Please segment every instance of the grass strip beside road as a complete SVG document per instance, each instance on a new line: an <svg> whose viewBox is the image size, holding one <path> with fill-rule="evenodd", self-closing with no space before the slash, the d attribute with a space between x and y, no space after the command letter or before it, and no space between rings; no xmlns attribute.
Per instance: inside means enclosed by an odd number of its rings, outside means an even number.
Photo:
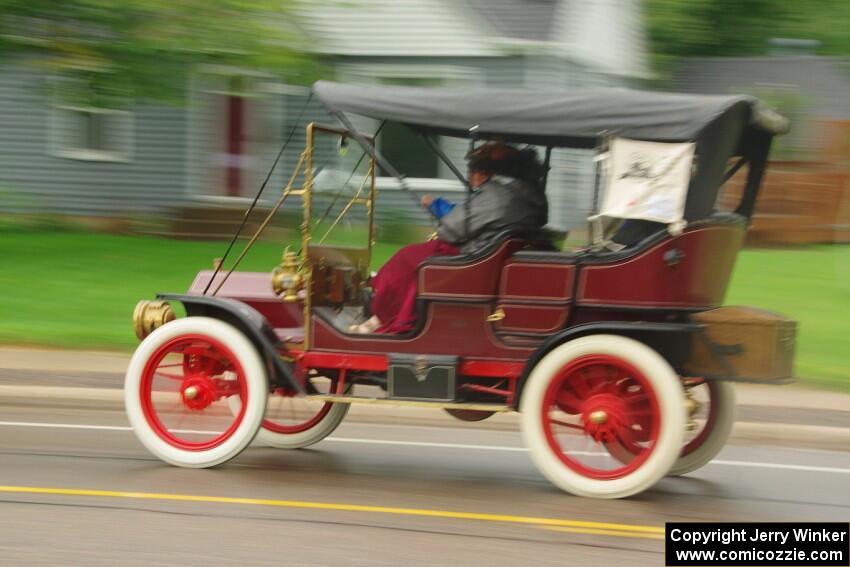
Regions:
<svg viewBox="0 0 850 567"><path fill-rule="evenodd" d="M132 332L131 317L134 305L141 299L153 299L158 292L185 292L199 271L212 269L213 259L222 256L226 242L205 242L70 232L15 233L1 232L0 241L0 343L79 349L132 349L139 343ZM239 270L268 272L279 263L283 245L260 241L254 246L240 266ZM375 248L375 263L380 266L400 246L382 244ZM239 242L226 266L238 255L244 242Z"/></svg>
<svg viewBox="0 0 850 567"><path fill-rule="evenodd" d="M0 232L0 342L77 349L132 349L137 343L131 329L130 316L137 300L154 297L157 292L185 292L198 271L212 267L212 259L223 254L224 242L202 242L70 232L4 232ZM850 350L846 346L850 331L850 317L845 313L850 302L850 246L820 246L791 250L745 250L740 254L726 304L753 305L782 313L800 321L797 372L806 382L850 391ZM239 269L268 272L279 262L283 245L260 241L248 255ZM401 244L380 243L376 247L372 268L380 267Z"/></svg>
<svg viewBox="0 0 850 567"><path fill-rule="evenodd" d="M796 374L804 382L850 392L850 350L847 345L850 338L850 245L821 245L797 249L744 250L740 253L725 304L760 307L781 313L798 321L798 341L796 355Z"/></svg>

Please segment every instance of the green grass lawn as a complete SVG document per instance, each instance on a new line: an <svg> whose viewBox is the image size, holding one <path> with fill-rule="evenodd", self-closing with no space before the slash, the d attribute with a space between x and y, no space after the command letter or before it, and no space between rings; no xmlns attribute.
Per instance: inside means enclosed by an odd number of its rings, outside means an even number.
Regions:
<svg viewBox="0 0 850 567"><path fill-rule="evenodd" d="M199 270L211 268L213 258L223 255L225 242L196 242L72 232L22 232L0 231L0 342L82 349L132 349L137 342L131 330L131 312L136 302L161 291L184 292ZM800 338L797 360L797 375L812 383L850 391L850 246L824 246L797 250L746 250L740 254L727 303L760 306L783 313L800 320ZM249 254L240 269L268 272L280 259L281 245L261 242ZM397 243L377 245L373 266L380 266L398 247ZM362 242L358 234L341 234L336 241Z"/></svg>
<svg viewBox="0 0 850 567"><path fill-rule="evenodd" d="M201 242L67 232L14 234L0 231L0 343L44 345L78 349L133 348L138 342L132 331L131 321L132 309L139 299L153 299L157 292L185 292L199 270L211 269L214 258L222 256L227 242ZM249 271L269 271L280 262L282 246L260 241L248 254L238 269ZM376 265L383 264L400 245L381 244L376 247L374 257ZM236 257L241 248L238 242L231 257ZM349 244L365 242L361 239L352 240Z"/></svg>
<svg viewBox="0 0 850 567"><path fill-rule="evenodd" d="M797 375L808 382L850 391L850 246L840 246L818 246L795 250L744 250L739 257L726 303L757 306L780 312L799 321L796 366Z"/></svg>

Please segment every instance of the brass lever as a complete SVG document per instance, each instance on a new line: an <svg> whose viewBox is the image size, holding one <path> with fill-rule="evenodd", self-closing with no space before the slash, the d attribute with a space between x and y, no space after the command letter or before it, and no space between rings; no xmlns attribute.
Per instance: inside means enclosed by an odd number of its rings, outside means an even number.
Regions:
<svg viewBox="0 0 850 567"><path fill-rule="evenodd" d="M503 320L506 316L504 310L500 307L490 315L486 319L486 321L491 322L497 322Z"/></svg>

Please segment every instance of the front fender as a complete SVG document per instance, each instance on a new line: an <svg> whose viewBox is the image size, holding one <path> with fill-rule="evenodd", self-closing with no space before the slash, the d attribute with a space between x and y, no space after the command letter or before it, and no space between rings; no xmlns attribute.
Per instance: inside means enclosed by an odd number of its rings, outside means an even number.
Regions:
<svg viewBox="0 0 850 567"><path fill-rule="evenodd" d="M701 325L689 323L640 322L604 321L577 325L549 337L530 357L518 382L514 404L518 409L525 382L533 369L542 358L556 347L570 340L593 334L610 334L624 336L640 341L656 351L675 369L679 369L688 358L690 351L690 335L703 327Z"/></svg>
<svg viewBox="0 0 850 567"><path fill-rule="evenodd" d="M279 341L272 327L263 315L250 306L238 300L208 296L177 294L158 294L157 298L168 301L180 301L184 306L188 316L207 316L227 322L240 330L270 362L274 375L270 377L273 383L290 388L300 393L304 393L303 386L295 377L291 366L281 359L278 349Z"/></svg>

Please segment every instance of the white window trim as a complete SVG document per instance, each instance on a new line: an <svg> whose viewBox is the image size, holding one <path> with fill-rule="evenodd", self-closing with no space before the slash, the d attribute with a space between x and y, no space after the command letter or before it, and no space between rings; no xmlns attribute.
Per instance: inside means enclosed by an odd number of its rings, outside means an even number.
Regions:
<svg viewBox="0 0 850 567"><path fill-rule="evenodd" d="M405 178L405 182L410 189L417 191L448 192L456 192L461 193L466 191L465 186L461 184L459 180L455 179L431 178ZM376 180L376 189L380 191L393 190L402 190L401 184L394 177L378 177Z"/></svg>
<svg viewBox="0 0 850 567"><path fill-rule="evenodd" d="M48 121L48 154L57 157L81 161L124 163L132 162L135 151L135 116L132 111L83 106L54 104L50 106ZM59 115L60 111L70 111L103 114L122 115L126 117L128 145L125 151L115 151L95 150L83 148L68 148L63 146L58 134L60 126L59 121Z"/></svg>

